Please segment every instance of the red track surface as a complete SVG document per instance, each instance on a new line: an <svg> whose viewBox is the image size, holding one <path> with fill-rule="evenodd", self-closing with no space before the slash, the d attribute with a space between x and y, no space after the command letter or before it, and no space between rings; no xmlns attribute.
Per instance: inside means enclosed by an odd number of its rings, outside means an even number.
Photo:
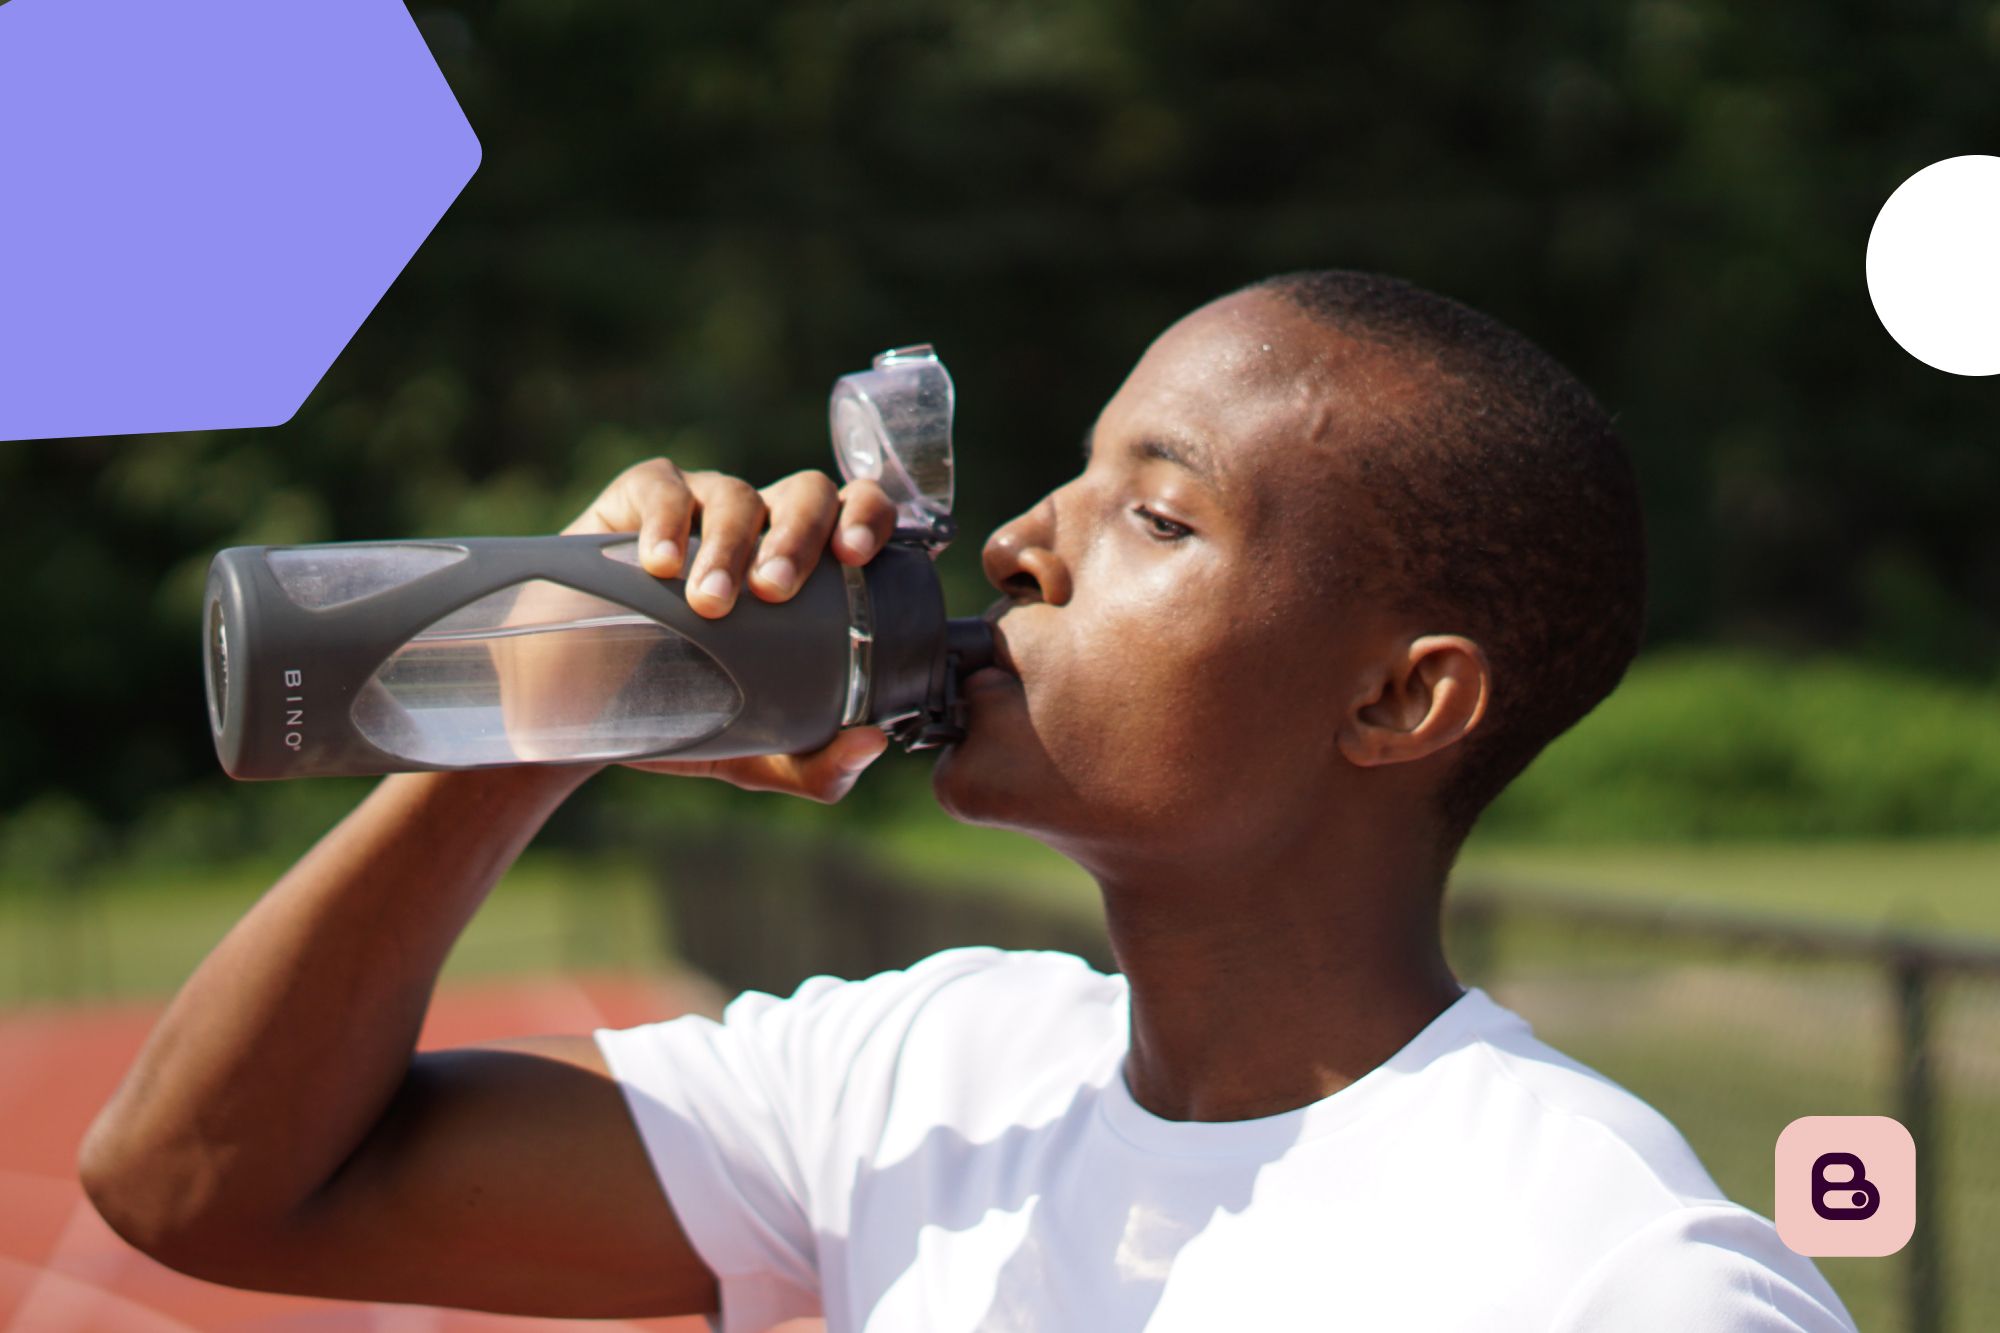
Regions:
<svg viewBox="0 0 2000 1333"><path fill-rule="evenodd" d="M407 1306L369 1305L239 1291L198 1281L169 1270L133 1250L108 1229L85 1199L75 1178L74 1159L84 1131L150 1032L157 1004L24 1011L0 1015L0 1310L0 1328L13 1333L344 1333L370 1329L403 1333L529 1333L562 1328L608 1333L637 1329L691 1333L706 1327L701 1320L581 1321L526 1319ZM684 1012L692 993L665 981L601 978L454 989L437 997L423 1030L423 1047L455 1046L510 1035L587 1031L596 1026L628 1026Z"/></svg>

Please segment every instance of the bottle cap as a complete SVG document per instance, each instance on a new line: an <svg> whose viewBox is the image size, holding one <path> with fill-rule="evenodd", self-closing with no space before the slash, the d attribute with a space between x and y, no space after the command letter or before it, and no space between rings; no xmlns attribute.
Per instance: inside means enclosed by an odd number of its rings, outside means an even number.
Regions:
<svg viewBox="0 0 2000 1333"><path fill-rule="evenodd" d="M956 531L951 519L954 475L951 433L956 394L951 378L929 344L920 344L888 350L875 357L871 369L842 376L836 382L829 401L829 421L835 455L843 478L878 481L898 509L898 535L915 539L935 551L947 544Z"/></svg>

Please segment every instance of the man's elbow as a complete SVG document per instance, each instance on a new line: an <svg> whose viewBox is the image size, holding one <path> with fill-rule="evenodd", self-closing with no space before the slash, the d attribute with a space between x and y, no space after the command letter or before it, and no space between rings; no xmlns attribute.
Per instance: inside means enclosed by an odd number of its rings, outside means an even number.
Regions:
<svg viewBox="0 0 2000 1333"><path fill-rule="evenodd" d="M253 1285L257 1251L269 1240L273 1230L253 1219L230 1215L215 1205L216 1191L206 1172L189 1166L183 1155L135 1143L107 1111L94 1122L79 1148L76 1166L83 1192L109 1227L130 1245L168 1267L198 1278L235 1285Z"/></svg>

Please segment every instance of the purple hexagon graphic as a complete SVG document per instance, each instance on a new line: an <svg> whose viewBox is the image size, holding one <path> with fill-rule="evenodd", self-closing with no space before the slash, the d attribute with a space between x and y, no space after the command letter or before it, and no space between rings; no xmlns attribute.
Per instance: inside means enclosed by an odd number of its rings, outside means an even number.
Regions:
<svg viewBox="0 0 2000 1333"><path fill-rule="evenodd" d="M0 0L0 440L279 425L291 417L469 179L481 156L478 142L401 0Z"/></svg>

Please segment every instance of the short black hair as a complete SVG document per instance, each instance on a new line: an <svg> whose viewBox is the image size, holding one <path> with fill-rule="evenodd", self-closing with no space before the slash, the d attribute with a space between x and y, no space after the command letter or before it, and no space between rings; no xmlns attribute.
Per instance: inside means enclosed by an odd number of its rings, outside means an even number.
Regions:
<svg viewBox="0 0 2000 1333"><path fill-rule="evenodd" d="M1527 338L1482 313L1398 279L1362 272L1323 270L1276 275L1252 287L1277 295L1316 321L1386 353L1420 388L1414 408L1392 411L1356 462L1393 545L1365 575L1373 592L1439 621L1437 632L1464 632L1487 652L1492 675L1487 714L1436 793L1437 812L1455 846L1484 809L1540 752L1612 691L1639 649L1644 630L1646 583L1643 519L1632 462L1607 413L1571 373Z"/></svg>

